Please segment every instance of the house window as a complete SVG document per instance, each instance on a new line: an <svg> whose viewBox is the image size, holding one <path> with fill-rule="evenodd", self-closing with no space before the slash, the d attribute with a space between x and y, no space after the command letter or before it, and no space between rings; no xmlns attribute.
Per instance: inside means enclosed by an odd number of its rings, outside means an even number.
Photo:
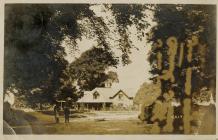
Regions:
<svg viewBox="0 0 218 140"><path fill-rule="evenodd" d="M99 95L96 91L93 95L93 99L97 99L99 96Z"/></svg>
<svg viewBox="0 0 218 140"><path fill-rule="evenodd" d="M122 100L123 98L123 94L119 94L118 98L119 96L119 100Z"/></svg>

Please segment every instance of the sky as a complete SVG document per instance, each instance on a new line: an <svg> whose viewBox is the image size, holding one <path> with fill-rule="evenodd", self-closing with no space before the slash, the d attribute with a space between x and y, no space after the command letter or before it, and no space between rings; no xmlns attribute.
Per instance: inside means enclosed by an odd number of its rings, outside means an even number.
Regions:
<svg viewBox="0 0 218 140"><path fill-rule="evenodd" d="M131 64L124 66L120 63L117 68L110 68L106 71L112 71L117 72L119 80L119 83L114 83L112 87L121 88L129 88L134 89L137 91L144 82L152 82L148 79L152 76L149 74L150 66L148 60L147 62L148 53L151 47L151 45L146 43L146 37L144 37L140 42L137 38L136 33L136 29L133 25L132 27L128 27L130 34L130 38L133 43L138 49L139 50L133 49L132 48L132 52L130 55L130 59L132 62ZM65 47L65 50L67 54L65 58L67 61L72 62L77 58L84 52L89 49L96 44L96 43L95 39L88 39L84 37L83 36L81 40L77 40L77 44L79 49L76 53L75 51L74 54L70 53L70 45L66 43L66 42L70 40L66 36L66 39L62 42L62 46ZM110 24L111 22L114 23L115 21L114 17L112 15L111 11L105 11L105 10L104 6L100 5L96 5L91 7L91 9L95 12L97 16L99 16L103 17L105 23L109 26L110 30L116 30L116 25L112 24ZM116 56L120 56L121 54L120 50L119 50L115 47L119 45L112 41L112 40L117 38L120 36L115 32L111 32L109 35L111 39L111 40L109 39L110 44L114 44L112 49ZM148 11L146 11L146 15L150 15L145 19L152 25L146 30L145 29L145 33L148 32L151 27L155 25L155 24L152 20L152 12Z"/></svg>

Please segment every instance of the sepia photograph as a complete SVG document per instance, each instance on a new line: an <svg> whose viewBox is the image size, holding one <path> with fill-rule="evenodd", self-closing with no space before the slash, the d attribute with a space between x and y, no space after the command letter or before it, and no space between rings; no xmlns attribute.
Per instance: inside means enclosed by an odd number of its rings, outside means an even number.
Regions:
<svg viewBox="0 0 218 140"><path fill-rule="evenodd" d="M3 135L128 135L216 135L216 57L217 35L217 9L216 4L183 4L109 3L81 3L5 3L4 8L4 32L3 101Z"/></svg>

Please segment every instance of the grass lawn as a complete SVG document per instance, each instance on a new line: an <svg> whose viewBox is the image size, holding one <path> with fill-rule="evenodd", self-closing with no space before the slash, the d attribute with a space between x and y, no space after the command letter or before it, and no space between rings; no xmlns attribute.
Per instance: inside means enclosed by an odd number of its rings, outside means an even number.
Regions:
<svg viewBox="0 0 218 140"><path fill-rule="evenodd" d="M26 112L18 111L16 117L16 121L9 123L17 134L149 134L148 132L152 125L145 124L138 120L136 112L104 112L82 113L75 113L71 116L69 124L65 124L63 115L59 118L61 123L57 124L54 121L54 117L51 112ZM201 118L201 124L200 128L196 131L200 134L215 134L216 127L215 122L215 117L214 113L215 109L214 107L204 107L200 108L200 113L205 114ZM14 122L18 122L19 123L14 123Z"/></svg>
<svg viewBox="0 0 218 140"><path fill-rule="evenodd" d="M62 122L58 124L54 123L54 117L55 116L46 114L39 112L28 112L27 114L32 117L37 118L32 121L28 120L28 124L12 126L12 127L18 135L19 134L70 134L145 134L145 124L141 123L136 117L136 119L126 120L100 120L102 119L96 120L91 120L87 118L79 119L74 116L70 119L70 123L68 124L63 123L64 119L62 115L59 122ZM81 116L79 113L77 116Z"/></svg>

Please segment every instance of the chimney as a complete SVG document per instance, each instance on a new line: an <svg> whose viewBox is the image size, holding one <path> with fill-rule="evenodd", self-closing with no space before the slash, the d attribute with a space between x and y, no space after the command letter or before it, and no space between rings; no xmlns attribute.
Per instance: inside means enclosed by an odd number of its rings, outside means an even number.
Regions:
<svg viewBox="0 0 218 140"><path fill-rule="evenodd" d="M106 80L104 83L105 87L107 88L111 88L112 84L112 80Z"/></svg>

